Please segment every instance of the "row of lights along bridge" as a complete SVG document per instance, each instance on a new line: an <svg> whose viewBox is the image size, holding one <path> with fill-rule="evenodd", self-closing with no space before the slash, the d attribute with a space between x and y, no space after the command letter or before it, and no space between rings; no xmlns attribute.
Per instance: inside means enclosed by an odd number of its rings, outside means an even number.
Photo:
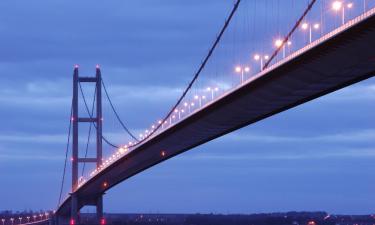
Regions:
<svg viewBox="0 0 375 225"><path fill-rule="evenodd" d="M177 108L169 118L163 122L160 119L156 124L158 125L153 124L150 129L146 129L143 133L139 134L140 141L150 136L160 123L161 131L167 128L177 121L202 107L204 104L214 100L220 90L219 87L213 87L208 87L205 89L206 93L201 95L194 95L192 101L185 101L181 107ZM103 164L90 173L91 177L99 172L118 159L123 155L128 153L131 147L133 147L137 142L130 141L128 144L118 149L116 153L110 156L107 160L103 160ZM345 16L346 10L352 9L355 5L351 2L339 1L334 1L331 6L331 9L336 12L341 12L341 25L345 24ZM301 24L300 29L305 32L307 32L309 44L313 41L313 34L321 29L321 23L310 23L305 21ZM274 47L282 49L282 57L285 58L287 53L290 54L293 43L290 39L285 42L281 38L274 41ZM246 80L245 76L251 72L250 66L243 65L239 65L234 68L234 72L240 75L240 84L243 84ZM253 56L253 60L260 63L260 69L253 72L260 72L263 70L265 63L270 60L270 56L266 54L260 54L258 53ZM86 182L85 178L81 177L78 187L82 185ZM162 151L161 154L162 157L166 155L166 151ZM366 0L364 0L364 11L366 11ZM206 95L210 95L209 100Z"/></svg>
<svg viewBox="0 0 375 225"><path fill-rule="evenodd" d="M31 223L40 221L49 219L49 215L51 215L47 212L45 213L41 213L37 215L23 217L13 218L9 218L8 220L10 223L10 225L21 224ZM1 219L2 225L5 225L7 221L7 220L3 218Z"/></svg>

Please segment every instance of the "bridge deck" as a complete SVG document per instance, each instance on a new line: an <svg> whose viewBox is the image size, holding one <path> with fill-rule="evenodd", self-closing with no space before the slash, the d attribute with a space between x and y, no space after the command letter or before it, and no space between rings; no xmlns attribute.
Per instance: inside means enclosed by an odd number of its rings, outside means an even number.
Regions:
<svg viewBox="0 0 375 225"><path fill-rule="evenodd" d="M216 101L210 104L146 142L127 155L118 160L85 183L76 192L81 200L81 205L88 203L94 198L119 183L152 166L190 149L240 128L342 88L371 77L375 71L375 9L351 21L342 27L328 34L275 65L264 71L235 90L223 96ZM70 211L70 198L67 198L57 211L58 215L68 215ZM166 155L162 158L161 151L165 151ZM109 186L103 187L105 181Z"/></svg>

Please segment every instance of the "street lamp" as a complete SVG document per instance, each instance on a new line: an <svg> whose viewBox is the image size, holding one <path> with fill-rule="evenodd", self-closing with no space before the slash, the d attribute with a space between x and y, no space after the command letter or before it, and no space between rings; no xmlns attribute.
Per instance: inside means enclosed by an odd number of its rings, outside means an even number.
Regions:
<svg viewBox="0 0 375 225"><path fill-rule="evenodd" d="M36 217L38 216L34 215L33 216L33 221L35 222L36 221Z"/></svg>
<svg viewBox="0 0 375 225"><path fill-rule="evenodd" d="M181 111L177 109L176 108L174 112L177 114L178 112L178 119L181 119Z"/></svg>
<svg viewBox="0 0 375 225"><path fill-rule="evenodd" d="M2 225L5 225L5 219L1 219L2 223Z"/></svg>
<svg viewBox="0 0 375 225"><path fill-rule="evenodd" d="M345 10L346 8L349 9L353 8L353 3L348 3L345 5L343 1L334 1L332 4L332 9L335 11L340 11L341 9L342 13L342 25L344 25L345 21Z"/></svg>
<svg viewBox="0 0 375 225"><path fill-rule="evenodd" d="M199 107L203 106L202 105L202 100L205 100L206 98L206 96L202 95L204 96L195 95L194 98L196 101L197 99L199 103Z"/></svg>
<svg viewBox="0 0 375 225"><path fill-rule="evenodd" d="M11 225L14 225L14 218L10 218L11 222Z"/></svg>
<svg viewBox="0 0 375 225"><path fill-rule="evenodd" d="M188 108L188 113L190 113L190 104L188 102L184 102L184 104L183 104L185 108Z"/></svg>
<svg viewBox="0 0 375 225"><path fill-rule="evenodd" d="M281 39L277 39L274 44L276 48L278 48L282 47L283 54L283 58L285 58L286 54L286 46L284 42L285 41ZM292 42L291 41L287 41L286 44L289 46L287 47L291 46Z"/></svg>
<svg viewBox="0 0 375 225"><path fill-rule="evenodd" d="M23 223L22 222L22 217L17 218L19 219L19 224Z"/></svg>
<svg viewBox="0 0 375 225"><path fill-rule="evenodd" d="M195 105L195 103L193 102L191 102L189 108L190 111L190 107L194 107Z"/></svg>
<svg viewBox="0 0 375 225"><path fill-rule="evenodd" d="M167 125L168 123L168 121L166 119L162 125L162 129L164 129L164 125Z"/></svg>
<svg viewBox="0 0 375 225"><path fill-rule="evenodd" d="M214 98L214 92L216 92L220 89L217 87L213 88L209 87L208 86L206 90L209 92L211 92L211 102Z"/></svg>
<svg viewBox="0 0 375 225"><path fill-rule="evenodd" d="M290 53L290 51L292 43L291 41L287 41L288 53L289 55Z"/></svg>
<svg viewBox="0 0 375 225"><path fill-rule="evenodd" d="M27 218L28 224L30 221L30 216L25 217Z"/></svg>
<svg viewBox="0 0 375 225"><path fill-rule="evenodd" d="M274 43L275 47L280 48L282 45L283 47L283 40L279 39L277 39L277 41L276 39Z"/></svg>
<svg viewBox="0 0 375 225"><path fill-rule="evenodd" d="M244 79L244 73L249 73L250 71L250 67L246 66L245 67L237 66L236 68L235 66L235 71L236 73L240 73L241 75L241 84L243 83Z"/></svg>
<svg viewBox="0 0 375 225"><path fill-rule="evenodd" d="M254 56L254 60L256 61L260 61L260 71L264 70L263 69L263 64L264 64L263 60L267 60L270 58L268 57L270 56L266 55L255 54Z"/></svg>
<svg viewBox="0 0 375 225"><path fill-rule="evenodd" d="M312 41L312 33L313 29L316 30L318 30L320 28L320 24L318 23L312 24L314 25L305 22L305 23L302 24L301 28L304 30L309 30L309 43L313 42Z"/></svg>

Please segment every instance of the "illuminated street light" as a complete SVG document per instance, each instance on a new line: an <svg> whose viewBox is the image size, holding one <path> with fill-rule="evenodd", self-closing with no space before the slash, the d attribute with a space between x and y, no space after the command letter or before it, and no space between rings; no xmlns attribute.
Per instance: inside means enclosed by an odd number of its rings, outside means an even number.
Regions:
<svg viewBox="0 0 375 225"><path fill-rule="evenodd" d="M342 25L344 25L345 21L345 10L346 8L349 9L353 8L353 3L349 2L351 3L344 4L344 2L342 1L334 1L332 4L332 9L335 11L340 11L341 9L342 13Z"/></svg>
<svg viewBox="0 0 375 225"><path fill-rule="evenodd" d="M174 113L175 111L176 115L178 112L178 119L181 119L181 110L175 109Z"/></svg>
<svg viewBox="0 0 375 225"><path fill-rule="evenodd" d="M291 51L290 52L292 43L291 41L287 41L288 53L289 55Z"/></svg>
<svg viewBox="0 0 375 225"><path fill-rule="evenodd" d="M5 225L5 219L1 219L2 223L2 225Z"/></svg>
<svg viewBox="0 0 375 225"><path fill-rule="evenodd" d="M246 67L237 66L236 68L235 66L235 71L236 73L240 73L241 75L241 84L243 83L244 79L244 73L249 73L250 71L250 67L244 66Z"/></svg>
<svg viewBox="0 0 375 225"><path fill-rule="evenodd" d="M33 221L35 222L36 221L36 217L38 216L34 215L33 216Z"/></svg>
<svg viewBox="0 0 375 225"><path fill-rule="evenodd" d="M267 60L270 58L268 57L270 56L266 55L255 54L254 56L254 60L256 61L260 61L260 71L264 70L263 69L263 67L264 61L262 60Z"/></svg>
<svg viewBox="0 0 375 225"><path fill-rule="evenodd" d="M10 218L11 222L11 225L14 225L14 218Z"/></svg>
<svg viewBox="0 0 375 225"><path fill-rule="evenodd" d="M284 41L281 39L277 39L274 44L275 44L275 47L280 48L282 47L283 54L283 58L285 58L286 54Z"/></svg>
<svg viewBox="0 0 375 225"><path fill-rule="evenodd" d="M302 24L301 27L303 30L309 30L309 43L313 42L312 41L312 33L313 29L316 30L318 30L320 28L320 24L318 23L312 24L314 25L305 22L305 23Z"/></svg>
<svg viewBox="0 0 375 225"><path fill-rule="evenodd" d="M213 88L209 87L208 86L206 90L209 92L211 92L211 101L213 101L214 97L214 92L216 92L220 89L217 87Z"/></svg>
<svg viewBox="0 0 375 225"><path fill-rule="evenodd" d="M194 98L196 101L197 99L199 103L199 107L202 107L202 100L205 100L206 98L206 96L202 95L204 96L195 95Z"/></svg>
<svg viewBox="0 0 375 225"><path fill-rule="evenodd" d="M22 224L22 217L17 218L19 219L19 224Z"/></svg>
<svg viewBox="0 0 375 225"><path fill-rule="evenodd" d="M189 110L190 112L190 108L195 106L195 103L193 102L191 102L189 106Z"/></svg>
<svg viewBox="0 0 375 225"><path fill-rule="evenodd" d="M192 112L190 110L190 106L191 106L188 102L184 102L184 104L183 104L185 108L189 109L188 110L188 113Z"/></svg>
<svg viewBox="0 0 375 225"><path fill-rule="evenodd" d="M25 217L27 218L28 224L30 221L30 216Z"/></svg>

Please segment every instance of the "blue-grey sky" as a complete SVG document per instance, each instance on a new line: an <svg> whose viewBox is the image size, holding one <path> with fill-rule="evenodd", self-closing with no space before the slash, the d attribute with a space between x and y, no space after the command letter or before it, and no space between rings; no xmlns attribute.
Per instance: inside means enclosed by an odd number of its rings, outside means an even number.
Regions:
<svg viewBox="0 0 375 225"><path fill-rule="evenodd" d="M228 14L233 1L205 0L182 1L164 0L114 1L49 1L36 0L32 1L0 1L0 105L0 209L52 209L56 207L63 163L70 106L73 64L79 64L81 75L94 75L95 64L100 64L109 91L122 117L133 131L143 129L166 113L191 78ZM374 212L375 186L375 130L374 125L375 79L369 79L240 130L201 146L150 169L117 186L105 195L105 210L109 212L234 213L247 213L296 210L324 210L334 213L346 213L361 214ZM107 104L105 104L105 134L120 144L124 140L121 128L116 124ZM254 26L254 32L272 32L258 27ZM265 7L266 1L257 1L260 8ZM282 26L270 21L268 26Z"/></svg>

